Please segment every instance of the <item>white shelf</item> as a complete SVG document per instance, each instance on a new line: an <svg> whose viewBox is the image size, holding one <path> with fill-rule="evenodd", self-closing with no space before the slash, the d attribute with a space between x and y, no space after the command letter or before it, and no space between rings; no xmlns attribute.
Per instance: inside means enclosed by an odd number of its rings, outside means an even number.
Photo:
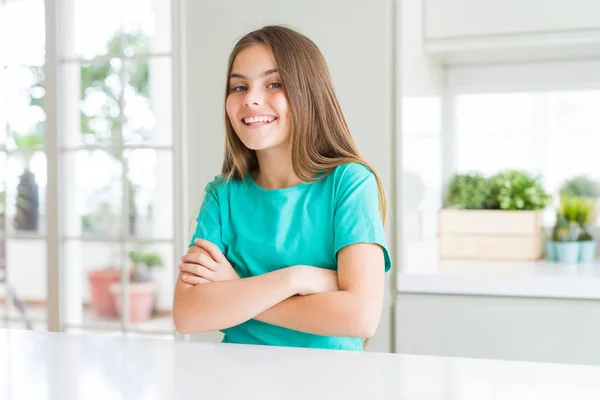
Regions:
<svg viewBox="0 0 600 400"><path fill-rule="evenodd" d="M600 260L589 264L563 264L542 260L535 262L510 262L475 260L432 260L428 261L408 263L398 277L397 282L398 292L405 293L457 294L466 295L558 298L600 300Z"/></svg>

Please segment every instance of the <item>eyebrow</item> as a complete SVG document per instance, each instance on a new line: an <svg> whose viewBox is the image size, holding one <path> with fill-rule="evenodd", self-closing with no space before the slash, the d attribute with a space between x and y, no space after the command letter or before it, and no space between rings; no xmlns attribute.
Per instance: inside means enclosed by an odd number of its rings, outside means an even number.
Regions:
<svg viewBox="0 0 600 400"><path fill-rule="evenodd" d="M263 78L267 76L278 72L278 69L274 68L276 69L270 69L263 72L259 75L259 77ZM245 80L247 80L249 79L245 76L241 74L235 73L231 73L229 77L229 79L237 78Z"/></svg>

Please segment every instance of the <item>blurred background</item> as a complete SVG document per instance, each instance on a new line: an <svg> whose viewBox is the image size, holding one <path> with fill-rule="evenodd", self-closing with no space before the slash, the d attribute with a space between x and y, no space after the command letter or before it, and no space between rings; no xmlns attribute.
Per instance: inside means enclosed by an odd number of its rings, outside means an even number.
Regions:
<svg viewBox="0 0 600 400"><path fill-rule="evenodd" d="M248 31L273 23L289 25L313 39L326 57L345 115L361 152L383 177L392 213L386 228L396 267L388 276L386 306L379 332L370 344L373 351L600 364L600 346L596 345L600 324L600 157L600 3L593 0L457 0L305 1L301 4L264 0L252 5L238 1L144 0L0 0L0 327L58 331L91 331L112 334L177 338L171 319L172 297L178 259L186 250L204 186L220 171L224 144L223 99L227 58L236 40ZM196 340L220 340L217 333L181 338Z"/></svg>

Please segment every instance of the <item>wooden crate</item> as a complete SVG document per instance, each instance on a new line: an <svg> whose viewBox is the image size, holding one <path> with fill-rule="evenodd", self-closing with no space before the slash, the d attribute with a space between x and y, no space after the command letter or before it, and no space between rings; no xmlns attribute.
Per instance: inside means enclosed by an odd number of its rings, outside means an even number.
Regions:
<svg viewBox="0 0 600 400"><path fill-rule="evenodd" d="M542 258L544 241L541 211L466 210L442 209L439 213L439 250L441 258L484 259L493 260L536 260Z"/></svg>

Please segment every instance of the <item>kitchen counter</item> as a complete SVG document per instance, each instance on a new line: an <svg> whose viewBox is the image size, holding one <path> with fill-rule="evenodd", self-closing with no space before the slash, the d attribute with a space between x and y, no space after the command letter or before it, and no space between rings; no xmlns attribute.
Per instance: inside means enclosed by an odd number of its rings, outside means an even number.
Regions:
<svg viewBox="0 0 600 400"><path fill-rule="evenodd" d="M237 399L283 400L308 399L425 399L429 400L454 399L525 399L529 400L574 399L600 399L600 367L403 355L398 354L364 353L190 342L90 334L32 332L0 329L0 399L13 400L127 399Z"/></svg>
<svg viewBox="0 0 600 400"><path fill-rule="evenodd" d="M600 300L600 260L587 264L563 264L541 260L533 262L474 260L441 260L431 257L422 261L407 263L397 277L397 288L400 293L420 293L520 297L553 298L591 300Z"/></svg>

